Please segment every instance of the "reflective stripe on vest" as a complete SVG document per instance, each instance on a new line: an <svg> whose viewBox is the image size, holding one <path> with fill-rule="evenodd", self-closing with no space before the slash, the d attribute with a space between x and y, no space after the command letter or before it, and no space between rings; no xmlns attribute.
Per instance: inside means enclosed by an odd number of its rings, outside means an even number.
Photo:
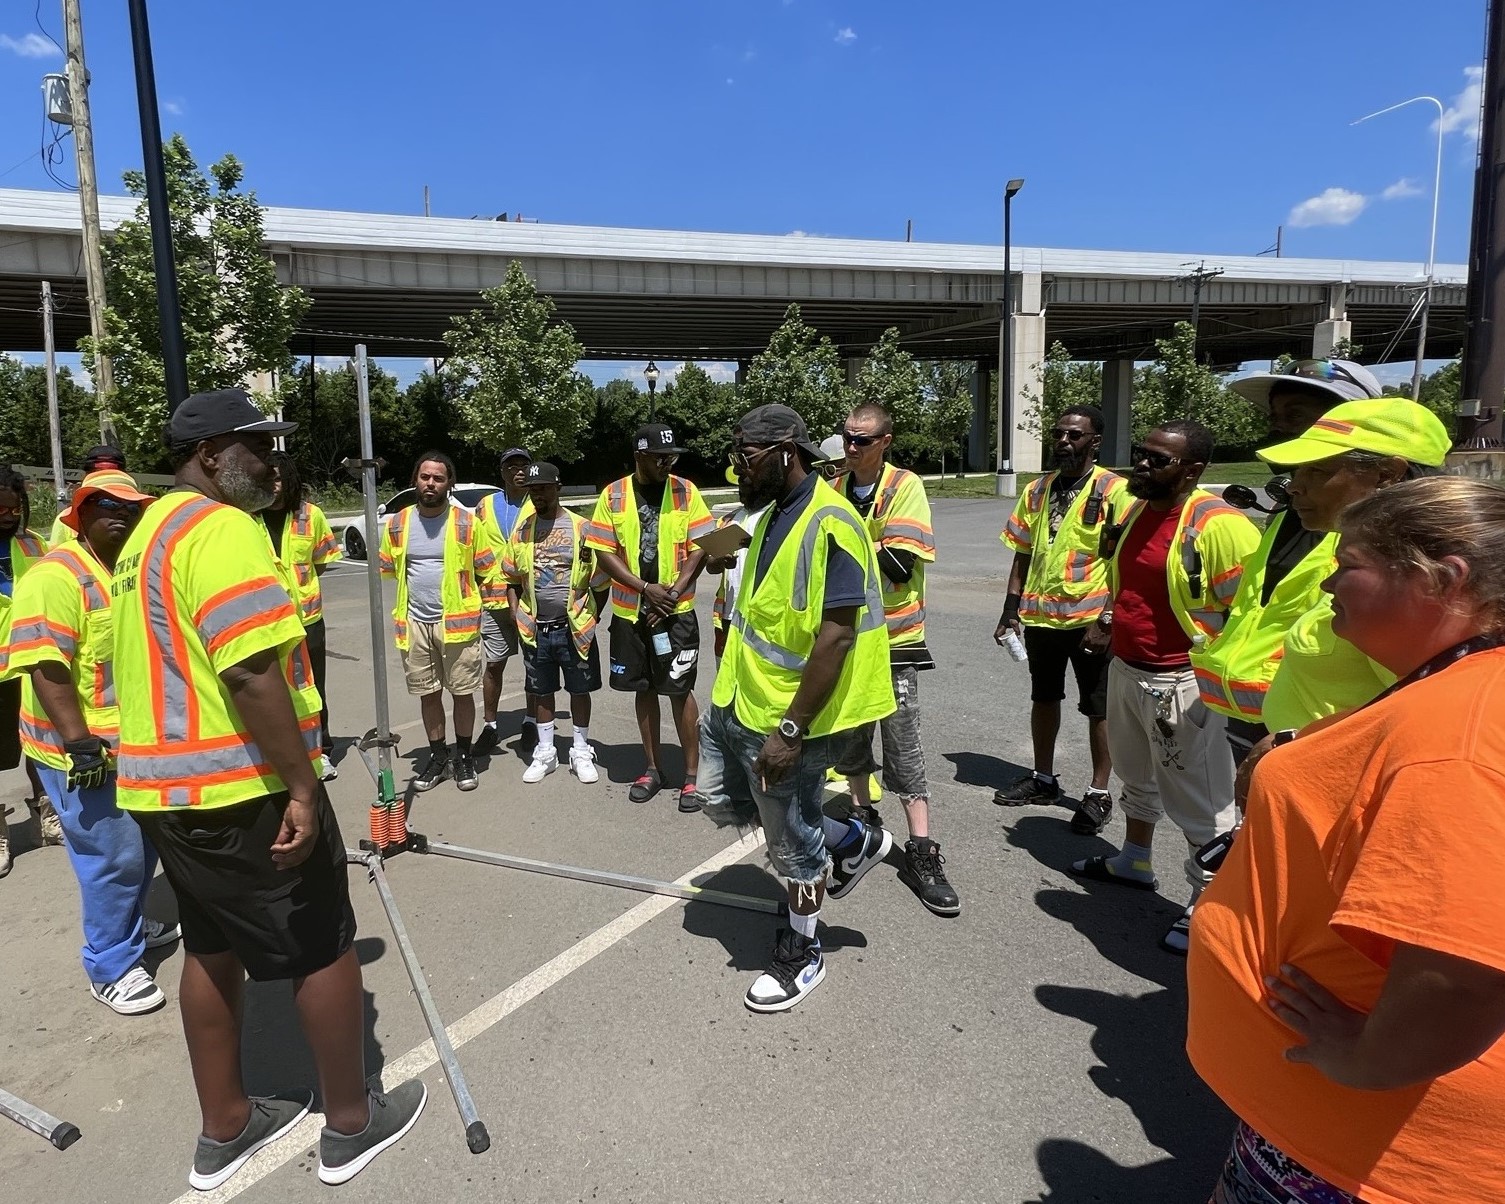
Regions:
<svg viewBox="0 0 1505 1204"><path fill-rule="evenodd" d="M194 748L175 752L122 746L119 758L119 779L133 790L157 792L164 807L187 807L202 799L203 788L276 775L276 769L265 760L258 746L248 737L237 735L216 740L197 742ZM314 713L300 722L300 737L305 753L311 756L322 747L322 730L318 715Z"/></svg>

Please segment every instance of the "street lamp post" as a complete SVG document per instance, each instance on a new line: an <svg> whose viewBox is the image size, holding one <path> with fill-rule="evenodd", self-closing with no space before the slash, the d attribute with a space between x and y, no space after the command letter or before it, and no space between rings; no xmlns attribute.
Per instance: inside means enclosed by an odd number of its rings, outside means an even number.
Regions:
<svg viewBox="0 0 1505 1204"><path fill-rule="evenodd" d="M660 371L655 362L650 359L644 371L644 376L647 382L650 398L650 419L656 418L656 386L660 375Z"/></svg>
<svg viewBox="0 0 1505 1204"><path fill-rule="evenodd" d="M1435 265L1435 246L1437 230L1444 134L1443 123L1446 108L1439 99L1431 96L1417 96L1367 115L1351 123L1355 125L1414 103L1426 102L1436 106L1438 111L1436 156L1429 245L1419 318L1417 349L1412 378L1412 400L1419 401L1425 355L1431 297Z"/></svg>
<svg viewBox="0 0 1505 1204"><path fill-rule="evenodd" d="M996 441L997 474L996 481L996 496L1004 497L1015 496L1015 475L1012 470L1013 367L1012 354L1012 326L1013 298L1011 264L1011 201L1026 182L1021 177L1007 181L1004 196L1004 274L1002 308L1003 312L1000 345L999 390Z"/></svg>

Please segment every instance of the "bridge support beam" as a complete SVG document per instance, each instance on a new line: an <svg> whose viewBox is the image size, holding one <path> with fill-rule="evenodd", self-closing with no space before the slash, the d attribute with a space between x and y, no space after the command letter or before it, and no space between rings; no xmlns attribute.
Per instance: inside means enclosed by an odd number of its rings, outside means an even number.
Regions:
<svg viewBox="0 0 1505 1204"><path fill-rule="evenodd" d="M1348 288L1345 283L1338 283L1328 287L1327 318L1318 322L1314 331L1312 357L1318 359L1330 358L1335 346L1352 338L1352 327L1346 312Z"/></svg>
<svg viewBox="0 0 1505 1204"><path fill-rule="evenodd" d="M1011 469L1014 474L1039 472L1041 467L1042 450L1039 438L1032 432L1018 430L1021 420L1032 400L1043 396L1043 367L1046 355L1046 328L1041 273L1019 273L1016 310L1011 319L1010 340L1012 368L1012 398L1005 412L1010 415L1013 428L1009 434ZM1001 372L999 390L1004 388Z"/></svg>
<svg viewBox="0 0 1505 1204"><path fill-rule="evenodd" d="M1110 467L1127 467L1132 436L1132 406L1135 362L1131 359L1110 359L1102 364L1101 405L1105 418L1105 429L1099 458L1101 463Z"/></svg>
<svg viewBox="0 0 1505 1204"><path fill-rule="evenodd" d="M967 471L987 471L991 466L991 416L993 404L993 394L989 387L989 378L992 368L992 361L985 359L974 361L971 383L971 391L973 407L967 447Z"/></svg>

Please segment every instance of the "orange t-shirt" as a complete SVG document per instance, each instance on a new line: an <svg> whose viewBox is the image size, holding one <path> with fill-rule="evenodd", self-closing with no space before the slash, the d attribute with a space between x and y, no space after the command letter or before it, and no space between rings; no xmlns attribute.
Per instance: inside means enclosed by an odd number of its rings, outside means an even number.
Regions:
<svg viewBox="0 0 1505 1204"><path fill-rule="evenodd" d="M1283 1053L1300 1039L1269 1011L1263 979L1284 963L1298 966L1352 1008L1372 1011L1398 942L1422 946L1505 971L1505 895L1499 873L1505 829L1505 648L1477 653L1355 713L1321 722L1263 759L1255 775L1246 823L1224 865L1195 908L1189 959L1188 1055L1201 1076L1245 1122L1290 1156L1368 1204L1496 1204L1505 1199L1505 1041L1498 1042L1476 1061L1426 1084L1391 1091L1360 1091L1337 1085L1313 1067L1285 1061Z"/></svg>

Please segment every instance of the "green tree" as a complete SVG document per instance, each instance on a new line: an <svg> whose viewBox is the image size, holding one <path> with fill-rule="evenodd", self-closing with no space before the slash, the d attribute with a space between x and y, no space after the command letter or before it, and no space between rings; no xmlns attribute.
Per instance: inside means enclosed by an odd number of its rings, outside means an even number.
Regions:
<svg viewBox="0 0 1505 1204"><path fill-rule="evenodd" d="M885 330L862 365L855 388L854 404L874 403L883 406L892 417L895 433L893 448L896 460L908 464L931 456L934 450L924 394L925 380L920 366L901 344L898 328L891 327ZM831 432L823 430L816 436L817 442Z"/></svg>
<svg viewBox="0 0 1505 1204"><path fill-rule="evenodd" d="M844 368L837 350L828 336L820 335L802 320L798 304L790 304L780 327L772 334L768 346L750 362L740 394L743 411L765 404L776 403L788 405L801 415L816 443L837 430L852 407L852 392L846 384Z"/></svg>
<svg viewBox="0 0 1505 1204"><path fill-rule="evenodd" d="M649 404L647 394L638 389L634 381L624 378L616 378L594 389L590 444L584 454L582 468L599 481L614 479L631 470L634 464L632 440L638 429L649 420Z"/></svg>
<svg viewBox="0 0 1505 1204"><path fill-rule="evenodd" d="M283 392L283 416L300 424L298 432L289 440L289 448L307 481L351 480L342 467L343 460L360 455L359 408L355 370L348 364L335 369L311 369L305 361L291 378ZM376 454L401 471L417 450L417 408L408 392L398 390L396 378L368 359L367 376L372 416L373 446Z"/></svg>
<svg viewBox="0 0 1505 1204"><path fill-rule="evenodd" d="M1212 430L1222 459L1235 458L1248 453L1264 431L1260 414L1227 388L1221 377L1198 361L1195 354L1195 329L1189 322L1178 322L1171 337L1156 341L1158 359L1137 371L1132 412L1134 440L1139 441L1158 425L1174 419L1194 419Z"/></svg>
<svg viewBox="0 0 1505 1204"><path fill-rule="evenodd" d="M1450 433L1456 434L1459 402L1461 395L1461 359L1454 359L1435 372L1422 376L1419 401L1441 420ZM1383 395L1410 398L1412 382L1408 379L1402 383L1385 387Z"/></svg>
<svg viewBox="0 0 1505 1204"><path fill-rule="evenodd" d="M190 390L197 391L244 385L259 374L288 374L294 362L286 344L311 302L301 290L278 283L275 266L264 248L262 211L253 192L242 191L243 167L233 155L227 155L202 173L181 135L175 134L163 148L171 228ZM104 248L106 283L105 335L97 347L91 336L81 341L86 366L92 370L97 352L112 356L116 391L111 403L123 442L132 464L144 470L166 463L162 432L168 414L147 203L142 199L133 218L121 224ZM123 177L130 195L145 198L144 174L129 170ZM278 399L258 394L257 402L270 410Z"/></svg>
<svg viewBox="0 0 1505 1204"><path fill-rule="evenodd" d="M709 478L724 470L731 445L733 426L743 410L735 386L728 382L716 382L700 365L686 361L680 367L672 383L666 386L659 408L660 417L673 427L681 443L694 456L691 467Z"/></svg>
<svg viewBox="0 0 1505 1204"><path fill-rule="evenodd" d="M956 361L929 361L922 366L923 387L921 428L925 439L926 458L933 458L942 463L951 458L958 467L962 464L971 427L973 413L972 378L974 369L971 365Z"/></svg>
<svg viewBox="0 0 1505 1204"><path fill-rule="evenodd" d="M443 372L456 384L457 435L466 443L496 451L511 445L527 446L536 457L573 459L594 411L592 384L575 366L584 352L570 324L554 319L555 304L549 296L540 295L520 264L513 260L502 285L482 292L480 308L455 318L445 336L451 354Z"/></svg>
<svg viewBox="0 0 1505 1204"><path fill-rule="evenodd" d="M1063 410L1076 405L1089 405L1100 408L1102 403L1102 367L1099 361L1074 361L1067 349L1060 341L1052 343L1045 360L1039 367L1043 384L1041 393L1029 395L1018 428L1025 436L1039 440L1043 449L1049 442L1049 433Z"/></svg>
<svg viewBox="0 0 1505 1204"><path fill-rule="evenodd" d="M51 467L51 450L45 367L38 365L26 365L0 353L0 463ZM94 395L76 382L67 368L60 368L57 377L60 422L65 467L77 467L84 453L98 441L98 424Z"/></svg>

